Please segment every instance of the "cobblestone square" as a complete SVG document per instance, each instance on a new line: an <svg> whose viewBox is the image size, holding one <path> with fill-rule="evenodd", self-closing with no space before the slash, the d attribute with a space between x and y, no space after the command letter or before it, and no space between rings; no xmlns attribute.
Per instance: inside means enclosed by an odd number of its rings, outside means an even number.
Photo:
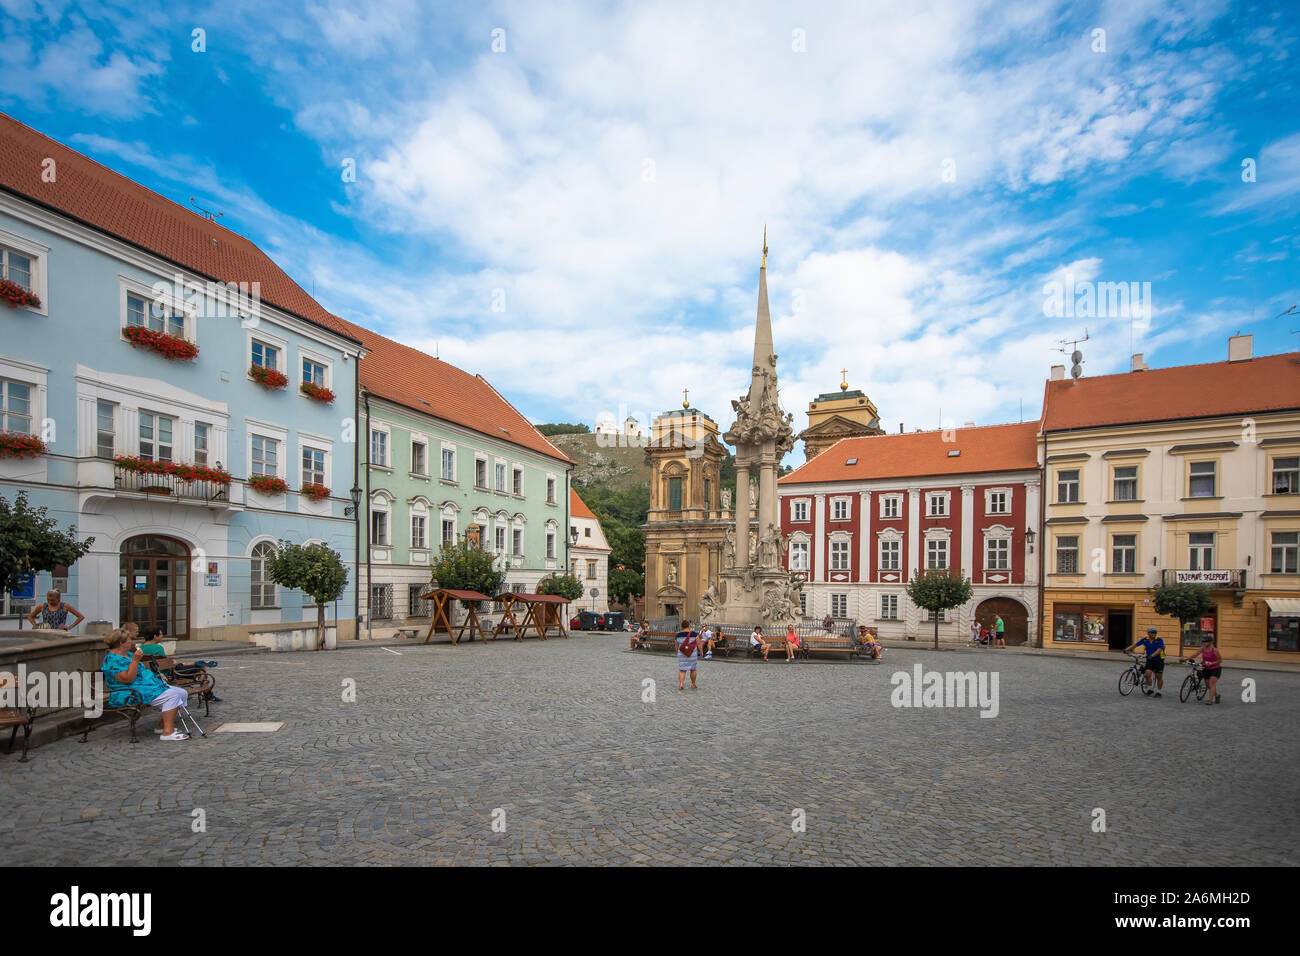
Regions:
<svg viewBox="0 0 1300 956"><path fill-rule="evenodd" d="M277 733L229 733L168 745L155 739L153 712L141 725L141 744L129 745L125 723L102 727L84 744L71 737L34 750L29 764L0 756L0 788L9 811L0 825L0 863L108 865L475 864L1296 864L1300 837L1294 809L1300 763L1300 674L1226 668L1219 707L1177 701L1184 668L1168 666L1169 691L1159 700L1116 693L1124 657L1103 663L996 651L942 652L891 646L883 663L709 661L700 664L700 690L677 692L674 660L666 654L629 652L624 638L576 635L567 640L463 646L433 645L225 657L209 732L222 721L285 721ZM981 719L977 709L893 708L891 676L920 662L926 670L998 672L999 716ZM1258 703L1240 702L1242 677L1257 681ZM1094 807L1106 810L1106 833L1093 832ZM655 680L656 701L642 702L645 678ZM343 701L345 679L356 681L356 703ZM193 832L196 809L204 811L205 832Z"/></svg>

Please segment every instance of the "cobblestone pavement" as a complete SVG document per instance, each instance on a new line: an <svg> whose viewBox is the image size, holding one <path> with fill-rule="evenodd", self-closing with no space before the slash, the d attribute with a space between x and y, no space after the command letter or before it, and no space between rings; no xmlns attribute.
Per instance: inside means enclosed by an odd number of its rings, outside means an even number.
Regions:
<svg viewBox="0 0 1300 956"><path fill-rule="evenodd" d="M229 657L220 669L223 697L209 722L283 720L286 728L271 734L213 734L206 739L162 744L144 721L139 745L128 744L125 724L102 727L83 745L73 737L37 749L27 765L0 755L0 864L517 864L521 863L944 864L1297 864L1300 833L1294 806L1300 772L1300 674L1226 670L1221 707L1179 703L1175 689L1185 670L1170 665L1170 691L1161 700L1117 695L1124 659L1103 663L1008 654L891 648L884 664L704 661L698 691L677 692L674 660L663 653L629 652L620 637L575 636L570 639L453 647L442 645ZM987 720L974 709L898 709L891 706L891 675L919 663L936 670L996 670L1001 713ZM1258 703L1241 703L1240 680L1256 679ZM644 678L656 680L657 702L642 702ZM342 701L344 678L356 681L356 703ZM1097 807L1106 810L1106 833L1091 830ZM206 832L192 832L195 809L206 811ZM792 828L796 809L806 814L806 832ZM504 811L504 833L491 828L497 810Z"/></svg>

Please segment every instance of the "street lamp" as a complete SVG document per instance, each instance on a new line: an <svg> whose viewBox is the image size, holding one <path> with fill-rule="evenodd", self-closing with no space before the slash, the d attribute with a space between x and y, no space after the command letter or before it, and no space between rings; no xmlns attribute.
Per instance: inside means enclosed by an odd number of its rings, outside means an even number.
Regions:
<svg viewBox="0 0 1300 956"><path fill-rule="evenodd" d="M362 489L355 484L349 492L352 503L351 507L345 507L344 512L344 517L351 517L357 513L362 495Z"/></svg>
<svg viewBox="0 0 1300 956"><path fill-rule="evenodd" d="M1026 540L1029 546L1029 553L1034 553L1034 544L1036 537L1036 532L1031 528L1027 528L1025 534Z"/></svg>
<svg viewBox="0 0 1300 956"><path fill-rule="evenodd" d="M570 542L571 546L576 546L578 539L578 529L575 527L570 527Z"/></svg>

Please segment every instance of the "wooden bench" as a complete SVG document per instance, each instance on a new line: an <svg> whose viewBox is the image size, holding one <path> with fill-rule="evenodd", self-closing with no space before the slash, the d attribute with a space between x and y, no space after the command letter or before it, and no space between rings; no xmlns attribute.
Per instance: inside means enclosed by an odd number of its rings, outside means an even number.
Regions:
<svg viewBox="0 0 1300 956"><path fill-rule="evenodd" d="M806 659L813 653L841 653L850 658L858 654L860 646L855 638L830 636L823 632L812 635L800 635L800 655Z"/></svg>
<svg viewBox="0 0 1300 956"><path fill-rule="evenodd" d="M676 652L676 633L648 631L641 637L638 647L649 649L662 648Z"/></svg>
<svg viewBox="0 0 1300 956"><path fill-rule="evenodd" d="M774 655L786 655L786 639L784 633L777 635L762 635L762 641L770 645L769 654L769 659ZM748 635L745 639L746 653L747 657L762 658L762 651L760 647L756 647L749 642Z"/></svg>
<svg viewBox="0 0 1300 956"><path fill-rule="evenodd" d="M0 728L12 726L7 752L11 754L19 727L23 729L24 735L22 755L19 762L27 762L30 736L36 713L36 707L30 706L0 709ZM16 675L7 672L0 675L0 693L12 693L17 701L18 680ZM11 692L5 690L12 684Z"/></svg>
<svg viewBox="0 0 1300 956"><path fill-rule="evenodd" d="M186 690L191 695L197 694L205 709L204 717L210 717L210 706L215 680L207 670L203 669L199 675L179 675L174 671L178 661L169 657L153 657L144 659L151 670L170 685Z"/></svg>

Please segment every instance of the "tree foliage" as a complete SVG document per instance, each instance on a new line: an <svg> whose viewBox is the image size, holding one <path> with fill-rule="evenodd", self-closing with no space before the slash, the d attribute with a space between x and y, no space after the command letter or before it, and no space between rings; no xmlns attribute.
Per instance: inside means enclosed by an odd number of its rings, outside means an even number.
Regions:
<svg viewBox="0 0 1300 956"><path fill-rule="evenodd" d="M1209 590L1205 585L1189 583L1173 583L1152 589L1154 610L1159 614L1175 617L1181 622L1197 619L1210 613L1215 606Z"/></svg>
<svg viewBox="0 0 1300 956"><path fill-rule="evenodd" d="M493 598L501 593L506 575L505 569L500 569L495 555L473 544L464 538L456 542L445 544L432 564L432 582L439 588L476 591Z"/></svg>
<svg viewBox="0 0 1300 956"><path fill-rule="evenodd" d="M12 504L0 495L0 592L10 592L20 587L28 575L35 572L52 570L57 566L70 566L88 552L94 540L92 536L80 542L73 526L61 531L45 506L30 508L26 492L19 490Z"/></svg>
<svg viewBox="0 0 1300 956"><path fill-rule="evenodd" d="M616 603L631 605L635 599L643 596L645 587L643 574L628 567L612 569L609 573L609 594L612 601Z"/></svg>
<svg viewBox="0 0 1300 956"><path fill-rule="evenodd" d="M542 579L539 583L537 593L549 595L558 595L569 601L579 600L584 594L583 584L573 575L560 575L552 574Z"/></svg>
<svg viewBox="0 0 1300 956"><path fill-rule="evenodd" d="M266 572L269 578L281 587L300 590L312 598L317 607L317 639L319 647L324 647L325 605L340 598L348 582L348 573L339 554L323 544L300 545L281 540L275 554L267 561Z"/></svg>
<svg viewBox="0 0 1300 956"><path fill-rule="evenodd" d="M939 617L941 612L961 606L971 599L973 592L971 581L967 578L956 575L946 570L915 571L906 587L907 594L915 605L934 613L934 645L937 650Z"/></svg>
<svg viewBox="0 0 1300 956"><path fill-rule="evenodd" d="M551 436L571 434L587 434L591 432L590 427L584 424L574 423L548 423L534 426L544 436Z"/></svg>

